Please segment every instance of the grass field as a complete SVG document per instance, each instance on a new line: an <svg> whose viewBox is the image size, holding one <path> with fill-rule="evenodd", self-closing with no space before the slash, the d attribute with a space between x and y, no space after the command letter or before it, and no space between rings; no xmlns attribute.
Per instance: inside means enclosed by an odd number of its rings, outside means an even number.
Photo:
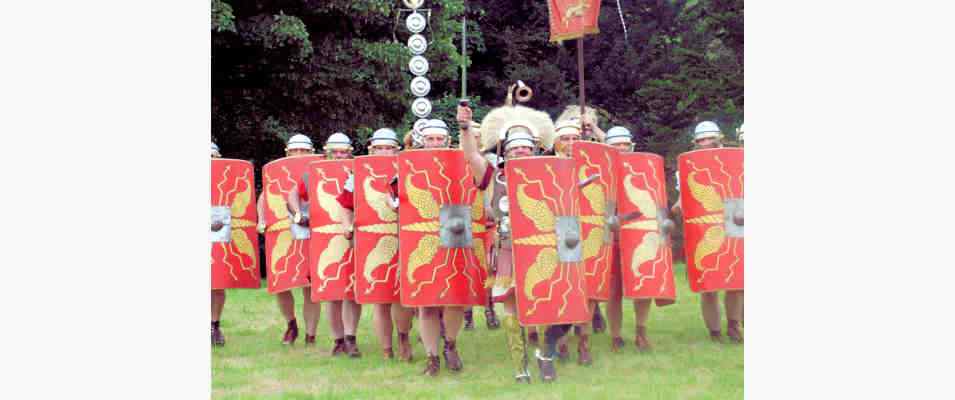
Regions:
<svg viewBox="0 0 955 400"><path fill-rule="evenodd" d="M333 358L326 354L332 345L324 310L319 326L317 347L304 348L304 328L300 318L300 335L294 347L288 348L280 344L285 327L274 298L263 290L230 290L221 323L227 342L225 347L212 349L212 395L216 398L259 399L339 399L433 398L532 399L574 398L591 399L735 399L743 397L743 346L711 343L700 315L699 296L688 290L684 264L677 264L675 273L678 290L677 303L663 308L652 307L647 330L655 351L640 355L633 346L634 320L632 304L624 299L623 336L629 345L623 353L610 353L610 333L590 336L594 365L582 368L576 364L576 338L570 339L571 360L557 365L558 381L552 385L539 382L536 362L531 359L532 385L514 384L512 364L505 352L505 339L502 330L487 331L481 308L475 309L475 330L461 332L458 343L465 370L454 375L442 367L440 377L434 378L421 376L425 354L422 345L416 342L417 329L412 329L415 361L411 364L383 360L371 326L371 307L364 308L358 336L363 357L359 359ZM300 315L301 291L296 291L296 314Z"/></svg>

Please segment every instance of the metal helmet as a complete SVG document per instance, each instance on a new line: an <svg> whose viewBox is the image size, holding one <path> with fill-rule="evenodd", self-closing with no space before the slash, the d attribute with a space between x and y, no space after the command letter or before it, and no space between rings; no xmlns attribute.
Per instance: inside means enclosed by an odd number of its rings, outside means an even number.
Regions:
<svg viewBox="0 0 955 400"><path fill-rule="evenodd" d="M538 146L537 135L532 124L522 121L515 121L504 128L500 133L502 147L505 152L511 148L521 146L526 146L536 150Z"/></svg>
<svg viewBox="0 0 955 400"><path fill-rule="evenodd" d="M611 144L626 143L633 144L633 136L631 132L626 128L621 126L614 126L607 131L605 140L606 144Z"/></svg>
<svg viewBox="0 0 955 400"><path fill-rule="evenodd" d="M211 144L211 156L217 158L221 157L220 150L218 146L213 142Z"/></svg>
<svg viewBox="0 0 955 400"><path fill-rule="evenodd" d="M449 134L450 130L445 122L439 119L429 119L426 123L422 124L420 130L419 129L422 145L425 137L431 135L443 135L445 138L446 145L448 144Z"/></svg>
<svg viewBox="0 0 955 400"><path fill-rule="evenodd" d="M286 151L296 149L300 149L315 150L312 141L306 136L302 134L296 134L290 138L287 143Z"/></svg>
<svg viewBox="0 0 955 400"><path fill-rule="evenodd" d="M582 134L582 122L579 118L574 117L559 121L557 121L555 130L556 132L556 137L562 137L560 136L575 134L579 136Z"/></svg>
<svg viewBox="0 0 955 400"><path fill-rule="evenodd" d="M739 141L742 142L744 141L744 125L746 124L741 124L739 128L737 130L737 136Z"/></svg>
<svg viewBox="0 0 955 400"><path fill-rule="evenodd" d="M720 138L723 136L718 126L715 122L709 121L703 121L697 125L694 131L693 141L708 138Z"/></svg>
<svg viewBox="0 0 955 400"><path fill-rule="evenodd" d="M382 128L375 131L369 139L368 146L381 145L393 145L400 148L400 141L396 132L389 128Z"/></svg>
<svg viewBox="0 0 955 400"><path fill-rule="evenodd" d="M346 134L340 132L336 132L331 135L326 141L323 149L327 152L331 150L341 149L342 150L352 151L353 149L351 141Z"/></svg>

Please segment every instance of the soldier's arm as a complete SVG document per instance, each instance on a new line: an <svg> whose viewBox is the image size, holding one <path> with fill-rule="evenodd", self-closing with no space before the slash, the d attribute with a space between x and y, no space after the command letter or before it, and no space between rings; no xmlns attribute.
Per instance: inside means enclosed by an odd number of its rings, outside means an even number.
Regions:
<svg viewBox="0 0 955 400"><path fill-rule="evenodd" d="M462 128L459 135L462 150L468 163L470 164L474 181L479 182L483 177L486 171L487 165L487 161L481 156L475 135L471 130L470 124L472 116L472 112L470 108L459 105L457 108L457 121Z"/></svg>
<svg viewBox="0 0 955 400"><path fill-rule="evenodd" d="M353 211L343 207L341 218L341 222L344 228L345 232L344 234L347 239L351 239L353 234L354 226L354 215Z"/></svg>
<svg viewBox="0 0 955 400"><path fill-rule="evenodd" d="M263 192L260 193L256 206L258 223L258 227L257 228L260 233L263 233L265 229L265 209L264 211L265 203L265 193L263 187Z"/></svg>
<svg viewBox="0 0 955 400"><path fill-rule="evenodd" d="M288 205L289 211L293 214L299 214L301 210L301 206L298 194L299 190L297 183L295 189L291 191L287 194L286 199Z"/></svg>

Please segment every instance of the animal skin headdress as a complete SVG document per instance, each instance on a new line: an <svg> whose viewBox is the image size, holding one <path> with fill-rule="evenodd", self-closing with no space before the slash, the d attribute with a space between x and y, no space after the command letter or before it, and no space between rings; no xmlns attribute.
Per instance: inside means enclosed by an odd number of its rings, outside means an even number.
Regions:
<svg viewBox="0 0 955 400"><path fill-rule="evenodd" d="M511 127L518 125L527 126L532 133L538 138L540 147L548 150L553 144L555 137L555 128L553 122L547 113L519 105L509 106L505 105L491 110L481 122L481 136L483 143L483 151L496 151L499 142L503 139L502 134Z"/></svg>

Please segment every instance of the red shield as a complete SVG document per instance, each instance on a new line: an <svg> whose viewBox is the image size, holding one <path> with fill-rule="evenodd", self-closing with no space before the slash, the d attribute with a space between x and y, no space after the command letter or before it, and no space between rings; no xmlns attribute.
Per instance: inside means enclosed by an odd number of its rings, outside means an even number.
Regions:
<svg viewBox="0 0 955 400"><path fill-rule="evenodd" d="M469 164L465 160L461 150L449 149L406 150L398 155L399 180L400 260L400 285L401 303L406 306L456 306L483 305L487 300L484 282L487 276L483 195L475 186Z"/></svg>
<svg viewBox="0 0 955 400"><path fill-rule="evenodd" d="M743 289L744 246L743 229L743 148L720 148L693 151L681 154L678 158L682 205L684 220L685 249L688 266L688 276L690 287L694 292L706 292Z"/></svg>
<svg viewBox="0 0 955 400"><path fill-rule="evenodd" d="M574 160L554 157L528 157L507 161L505 172L507 188L516 297L520 323L525 326L577 323L589 320L583 260L583 236L581 231L580 212L577 183L574 173Z"/></svg>
<svg viewBox="0 0 955 400"><path fill-rule="evenodd" d="M588 34L600 33L597 24L600 11L600 0L547 0L549 12L550 30L550 41L559 41L578 38Z"/></svg>
<svg viewBox="0 0 955 400"><path fill-rule="evenodd" d="M622 291L624 297L636 299L647 298L657 299L658 306L674 302L676 295L672 267L672 250L664 228L673 224L669 221L663 157L650 153L622 153L620 156L618 205L621 225L619 243L626 244L620 246ZM627 216L638 215L632 219Z"/></svg>
<svg viewBox="0 0 955 400"><path fill-rule="evenodd" d="M293 227L287 206L286 195L295 190L297 181L301 179L310 161L320 160L325 157L318 155L288 157L272 161L263 167L263 188L266 205L265 210L266 233L267 283L268 292L273 294L309 285L307 228Z"/></svg>
<svg viewBox="0 0 955 400"><path fill-rule="evenodd" d="M354 160L355 262L356 288L355 293L357 302L362 304L381 303L396 303L400 301L398 277L399 270L398 243L398 214L389 203L390 192L389 185L392 178L397 175L398 156L383 156L375 155L358 157Z"/></svg>
<svg viewBox="0 0 955 400"><path fill-rule="evenodd" d="M576 164L576 182L590 182L580 189L580 219L582 227L583 254L588 298L606 302L610 296L610 287L611 269L615 255L613 248L612 232L609 223L612 218L616 216L617 178L619 151L609 145L593 142L578 142L573 145L572 155Z"/></svg>
<svg viewBox="0 0 955 400"><path fill-rule="evenodd" d="M311 296L313 301L354 300L354 270L352 244L345 234L346 228L342 223L344 209L337 200L342 191L353 166L353 160L324 160L308 163L307 186L308 184L311 236L309 243L309 268L311 279Z"/></svg>
<svg viewBox="0 0 955 400"><path fill-rule="evenodd" d="M212 289L247 288L260 288L257 254L258 254L258 236L256 230L256 210L253 165L247 161L228 159L212 159L211 197L212 215L213 221L223 222L223 228L216 232L211 232L212 246Z"/></svg>

